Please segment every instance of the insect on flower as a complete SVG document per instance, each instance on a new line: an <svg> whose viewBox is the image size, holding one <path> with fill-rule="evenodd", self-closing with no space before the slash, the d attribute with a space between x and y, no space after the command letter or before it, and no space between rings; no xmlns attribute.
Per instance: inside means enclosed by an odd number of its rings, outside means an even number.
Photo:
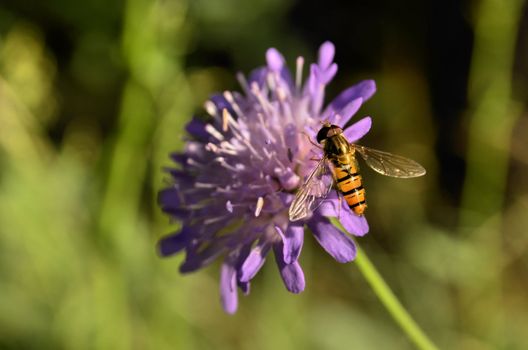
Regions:
<svg viewBox="0 0 528 350"><path fill-rule="evenodd" d="M424 171L419 165L413 170L408 160L402 167L400 157L388 157L385 153L371 150L354 144L370 130L372 119L367 116L353 123L349 123L364 103L372 97L376 90L375 81L365 80L349 87L325 104L325 89L337 73L337 64L333 62L335 50L333 43L325 42L320 47L317 61L309 65L308 74L304 79L305 58L297 57L294 75L288 68L285 60L278 50L271 48L266 51L266 65L252 71L248 76L238 75L242 91L227 91L211 96L204 106L208 116L204 118L195 117L186 126L187 136L184 149L171 155L174 164L166 169L169 176L167 186L158 193L161 209L182 224L176 231L160 239L158 247L160 255L169 256L185 251L185 258L179 269L183 273L194 272L220 259L220 296L225 312L234 313L238 306L238 288L244 294L250 293L250 283L272 254L287 291L300 294L305 288L305 277L299 260L304 242L306 226L321 247L338 262L345 263L355 260L357 249L351 235L364 236L370 228L364 215L354 215L347 202L339 199L336 191L329 191L333 184L344 193L354 189L349 203L354 204L363 200L355 158L355 151L364 156L368 164L386 175L395 175L398 169L404 174ZM344 231L332 224L331 218L338 218ZM323 149L314 147L311 140L316 140L323 145ZM322 159L314 171L313 158ZM332 180L332 173L342 182Z"/></svg>
<svg viewBox="0 0 528 350"><path fill-rule="evenodd" d="M331 189L335 187L337 191L345 200L349 208L358 216L362 216L367 207L364 189L358 163L356 159L356 152L360 154L370 168L383 175L399 178L410 178L422 176L427 172L421 165L411 159L359 145L350 143L343 134L342 128L325 121L317 134L317 142L323 145L323 156L298 190L289 210L289 221L298 221L310 215L326 198ZM333 181L326 185L323 177L331 171Z"/></svg>

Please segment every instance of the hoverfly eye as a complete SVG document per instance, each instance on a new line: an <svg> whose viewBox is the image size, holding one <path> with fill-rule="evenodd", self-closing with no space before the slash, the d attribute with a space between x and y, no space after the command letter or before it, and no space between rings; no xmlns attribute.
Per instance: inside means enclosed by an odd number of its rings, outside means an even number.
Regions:
<svg viewBox="0 0 528 350"><path fill-rule="evenodd" d="M324 127L320 129L317 135L317 141L320 145L323 140L327 139L328 135L328 131L331 129L328 127Z"/></svg>

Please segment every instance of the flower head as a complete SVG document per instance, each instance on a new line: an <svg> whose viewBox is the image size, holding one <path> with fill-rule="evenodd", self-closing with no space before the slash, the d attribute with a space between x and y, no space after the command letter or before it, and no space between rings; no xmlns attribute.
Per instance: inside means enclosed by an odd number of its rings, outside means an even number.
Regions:
<svg viewBox="0 0 528 350"><path fill-rule="evenodd" d="M297 58L295 78L291 75L281 54L273 47L266 52L267 65L253 71L248 78L238 75L244 93L226 91L222 94L214 95L204 105L210 118L204 121L196 117L185 127L190 136L183 152L171 154L178 167L168 169L172 184L158 193L160 205L165 212L182 223L180 230L161 239L159 243L160 254L166 257L185 249L186 257L180 268L180 272L191 272L204 267L218 258L222 259L220 282L221 301L227 313L235 312L238 304L237 285L244 293L248 294L250 281L263 265L269 252L272 250L284 284L290 292L299 293L305 289L304 275L298 260L302 249L305 225L309 227L319 244L340 263L352 261L356 254L355 244L349 236L331 224L328 217L338 217L344 228L351 234L360 236L368 233L368 224L365 218L353 214L343 200L339 201L334 192L307 218L291 223L288 218L288 210L296 191L316 164L313 159L321 157L321 150L311 145L323 120L344 127L364 102L375 93L374 81L364 81L345 90L323 109L325 87L337 73L337 65L333 63L334 45L326 41L319 50L318 62L310 65L309 75L302 85L303 57ZM345 137L352 143L368 133L372 119L366 117L344 129Z"/></svg>

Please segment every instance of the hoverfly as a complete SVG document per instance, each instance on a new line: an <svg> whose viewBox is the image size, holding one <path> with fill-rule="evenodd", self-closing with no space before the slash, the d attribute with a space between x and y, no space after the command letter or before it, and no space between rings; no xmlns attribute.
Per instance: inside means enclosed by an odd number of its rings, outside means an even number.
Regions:
<svg viewBox="0 0 528 350"><path fill-rule="evenodd" d="M323 157L308 176L303 184L297 192L289 210L289 221L298 221L311 214L326 197L334 185L339 195L343 196L350 209L358 216L362 216L367 207L363 185L355 153L359 153L369 167L383 175L400 178L410 178L422 176L427 172L421 165L411 159L348 142L344 135L341 127L325 122L317 135L317 142L323 146ZM325 185L325 179L328 169L328 161L332 165L330 170L334 181L328 181Z"/></svg>

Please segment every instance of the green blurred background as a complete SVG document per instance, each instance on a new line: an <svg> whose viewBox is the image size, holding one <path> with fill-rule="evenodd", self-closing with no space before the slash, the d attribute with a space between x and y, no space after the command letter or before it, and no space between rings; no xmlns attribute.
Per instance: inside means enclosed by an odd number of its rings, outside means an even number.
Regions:
<svg viewBox="0 0 528 350"><path fill-rule="evenodd" d="M412 180L389 179L363 170L369 197L370 234L358 240L407 309L438 346L445 349L528 349L528 214L528 117L525 104L528 85L528 16L522 0L426 1L360 1L198 0L48 1L2 0L0 10L0 349L407 349L413 347L376 298L354 264L338 265L308 236L301 259L307 279L307 290L298 296L286 292L271 258L252 284L251 296L241 298L238 314L229 317L221 309L218 292L218 264L186 277L177 272L182 256L161 260L154 251L157 238L176 229L156 206L156 192L164 186L162 167L169 164L168 153L182 147L183 126L213 91L238 89L234 74L264 64L265 50L272 45L282 51L292 67L297 54L313 60L319 45L327 39L336 43L340 72L327 93L331 97L360 79L375 78L379 91L358 113L373 116L373 130L361 141L366 145L415 158L429 170L426 177Z"/></svg>

